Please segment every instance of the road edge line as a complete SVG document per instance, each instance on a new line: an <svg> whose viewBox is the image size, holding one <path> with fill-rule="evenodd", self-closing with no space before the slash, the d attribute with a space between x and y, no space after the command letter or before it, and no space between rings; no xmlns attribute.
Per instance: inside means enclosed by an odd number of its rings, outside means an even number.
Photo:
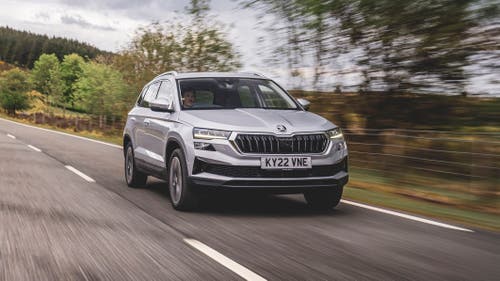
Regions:
<svg viewBox="0 0 500 281"><path fill-rule="evenodd" d="M383 213L404 218L415 221L432 225L450 229L468 232L474 232L473 230L460 227L444 223L439 222L424 218L416 216L398 212L390 210L372 206L359 203L352 201L342 199L341 202L347 204Z"/></svg>

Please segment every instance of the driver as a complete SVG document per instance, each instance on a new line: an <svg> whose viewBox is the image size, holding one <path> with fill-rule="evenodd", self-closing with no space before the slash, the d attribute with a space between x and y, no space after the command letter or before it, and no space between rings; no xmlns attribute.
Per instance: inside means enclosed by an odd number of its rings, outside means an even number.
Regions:
<svg viewBox="0 0 500 281"><path fill-rule="evenodd" d="M194 90L190 88L187 88L183 93L183 107L186 108L192 108L196 100L194 92Z"/></svg>

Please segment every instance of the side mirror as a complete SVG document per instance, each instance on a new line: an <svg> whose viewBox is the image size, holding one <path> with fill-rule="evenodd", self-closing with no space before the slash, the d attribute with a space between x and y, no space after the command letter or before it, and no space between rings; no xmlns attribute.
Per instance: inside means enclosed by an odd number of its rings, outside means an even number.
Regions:
<svg viewBox="0 0 500 281"><path fill-rule="evenodd" d="M164 98L160 98L149 103L151 110L161 112L174 112L172 100Z"/></svg>
<svg viewBox="0 0 500 281"><path fill-rule="evenodd" d="M298 98L297 100L300 105L307 111L308 111L310 106L310 102L307 100L302 98Z"/></svg>

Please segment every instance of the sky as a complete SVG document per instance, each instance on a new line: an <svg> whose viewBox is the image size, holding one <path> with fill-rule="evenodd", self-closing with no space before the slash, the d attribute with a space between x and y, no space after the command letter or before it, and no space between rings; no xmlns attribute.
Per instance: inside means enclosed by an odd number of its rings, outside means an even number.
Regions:
<svg viewBox="0 0 500 281"><path fill-rule="evenodd" d="M189 4L190 0L108 0L104 1L92 0L46 0L42 1L28 0L21 1L7 0L0 0L0 25L37 33L70 38L89 43L101 49L114 52L118 51L130 42L136 29L149 24L154 21L162 21L181 16L185 11L185 7ZM238 9L238 2L231 0L212 0L210 15L228 26L228 38L240 53L244 64L242 71L257 71L262 65L262 61L255 55L258 47L257 41L259 32L255 24L260 16L258 12L248 9Z"/></svg>
<svg viewBox="0 0 500 281"><path fill-rule="evenodd" d="M74 39L88 43L104 50L116 52L125 47L131 40L135 32L139 27L147 25L154 21L162 22L174 18L185 16L185 9L189 4L190 0L46 0L42 1L30 0L0 0L0 25L37 33ZM241 8L240 0L211 0L209 16L227 26L228 38L234 45L236 50L240 53L243 66L239 71L259 72L275 80L286 88L306 87L303 82L289 77L289 71L276 65L265 64L264 58L272 56L263 50L268 50L259 41L259 37L264 37L268 43L276 41L270 40L273 35L265 30L266 26L257 24L259 21L272 22L274 18L270 15L264 16L262 12L251 9ZM333 85L342 79L343 86L359 84L359 75L351 75L333 77L331 81ZM314 70L310 67L301 68L306 78L311 78ZM348 61L342 66L352 67Z"/></svg>

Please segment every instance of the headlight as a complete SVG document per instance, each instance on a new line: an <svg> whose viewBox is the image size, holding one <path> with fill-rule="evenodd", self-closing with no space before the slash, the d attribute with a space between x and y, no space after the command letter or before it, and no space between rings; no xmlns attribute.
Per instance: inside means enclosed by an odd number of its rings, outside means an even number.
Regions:
<svg viewBox="0 0 500 281"><path fill-rule="evenodd" d="M332 129L334 130L327 131L328 136L329 134L330 139L333 139L338 140L343 139L343 134L341 129L337 127L338 128Z"/></svg>
<svg viewBox="0 0 500 281"><path fill-rule="evenodd" d="M198 128L194 128L193 131L193 137L196 139L228 139L231 133L230 131L215 130L209 129Z"/></svg>

